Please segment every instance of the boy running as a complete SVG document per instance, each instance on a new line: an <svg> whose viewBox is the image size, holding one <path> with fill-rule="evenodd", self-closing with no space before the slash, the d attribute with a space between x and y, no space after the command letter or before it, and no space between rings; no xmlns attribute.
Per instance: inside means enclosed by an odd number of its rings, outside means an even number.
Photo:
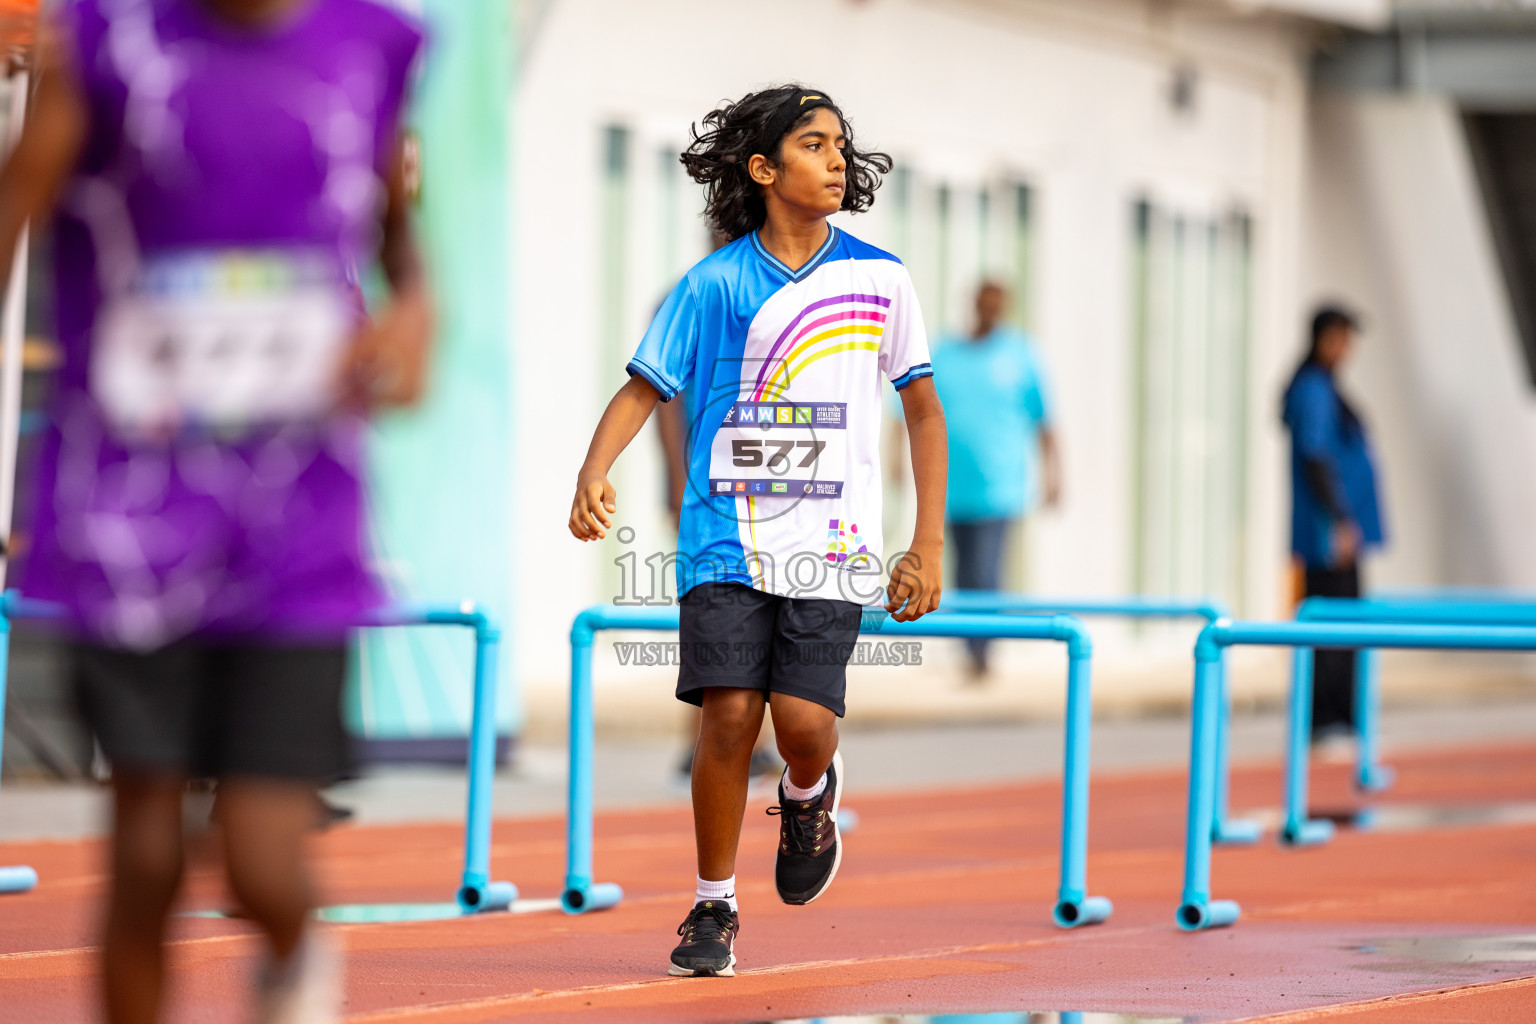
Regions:
<svg viewBox="0 0 1536 1024"><path fill-rule="evenodd" d="M933 385L923 321L908 274L898 259L826 223L831 214L868 210L890 157L856 150L848 121L826 93L792 84L751 94L708 114L681 161L706 191L706 216L731 241L692 268L658 312L627 369L631 377L608 405L579 474L568 528L582 541L605 537L618 506L606 473L657 405L694 388L687 489L682 504L678 564L682 652L677 697L703 709L692 780L698 866L696 901L681 926L669 973L677 976L732 976L738 920L734 875L752 749L767 703L785 768L774 813L782 817L774 881L784 903L809 904L828 889L842 857L836 817L844 783L836 720L844 714L845 674L865 607L881 603L900 621L913 621L939 605L947 444L942 410ZM882 375L901 392L919 504L910 550L895 559L882 592L881 501L878 448Z"/></svg>

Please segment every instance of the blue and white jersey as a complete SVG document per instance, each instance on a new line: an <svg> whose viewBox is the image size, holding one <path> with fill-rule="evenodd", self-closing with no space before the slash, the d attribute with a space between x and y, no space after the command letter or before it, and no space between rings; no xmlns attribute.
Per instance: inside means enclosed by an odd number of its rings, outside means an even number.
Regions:
<svg viewBox="0 0 1536 1024"><path fill-rule="evenodd" d="M876 604L883 600L882 499L879 447L882 376L899 390L932 372L923 320L908 272L895 257L833 227L823 247L796 272L764 250L754 231L716 251L693 267L662 304L627 370L648 380L668 401L690 386L689 477L681 512L677 573L679 597L700 582L736 582L776 595Z"/></svg>

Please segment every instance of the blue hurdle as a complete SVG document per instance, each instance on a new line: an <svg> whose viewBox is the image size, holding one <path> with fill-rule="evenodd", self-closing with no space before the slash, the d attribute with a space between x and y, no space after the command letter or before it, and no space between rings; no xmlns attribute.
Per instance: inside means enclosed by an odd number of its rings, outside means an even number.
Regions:
<svg viewBox="0 0 1536 1024"><path fill-rule="evenodd" d="M1442 586L1440 587L1388 588L1373 590L1369 597L1386 601L1408 603L1428 601L1477 602L1492 604L1536 604L1536 591L1522 591L1496 587L1472 586Z"/></svg>
<svg viewBox="0 0 1536 1024"><path fill-rule="evenodd" d="M1357 765L1356 784L1362 791L1375 792L1389 788L1394 778L1393 770L1381 764L1378 758L1380 707L1379 660L1373 652L1363 651L1358 656L1356 702ZM1405 606L1419 606L1431 601L1458 605L1485 605L1494 613L1515 605L1536 606L1536 593L1484 587L1437 587L1430 588L1374 590L1367 598L1373 602ZM1480 624L1522 624L1489 620ZM1453 618L1438 621L1453 623L1461 621Z"/></svg>
<svg viewBox="0 0 1536 1024"><path fill-rule="evenodd" d="M1303 601L1296 614L1296 621L1313 622L1536 627L1536 601L1474 599L1463 596L1346 599L1313 597ZM1284 822L1279 836L1288 845L1308 845L1328 841L1336 829L1331 821L1307 818L1309 763L1307 752L1314 679L1312 651L1294 653L1288 717ZM1358 653L1355 709L1358 750L1355 778L1357 787L1370 793L1390 787L1394 772L1379 760L1380 689L1378 651L1367 648Z"/></svg>
<svg viewBox="0 0 1536 1024"><path fill-rule="evenodd" d="M475 639L475 658L472 727L467 760L468 784L464 865L456 900L465 913L505 909L517 898L517 888L510 882L490 881L489 866L491 822L491 794L495 765L496 652L501 633L493 620L472 601L453 606L406 604L387 606L368 616L359 626L454 625L472 629ZM0 596L0 710L3 706L8 667L8 643L13 619L60 620L66 612L56 604L28 599L12 589ZM15 872L30 872L30 887L36 884L36 874L29 868L0 868L0 892L24 890L5 888ZM16 880L25 881L25 875L16 875Z"/></svg>
<svg viewBox="0 0 1536 1024"><path fill-rule="evenodd" d="M11 630L11 606L18 599L11 590L0 595L0 754L3 754L4 727L3 722L8 676L7 668ZM34 867L23 865L0 867L0 894L21 893L32 890L38 884L38 876Z"/></svg>
<svg viewBox="0 0 1536 1024"><path fill-rule="evenodd" d="M981 637L1059 641L1067 646L1068 667L1062 839L1059 884L1053 918L1058 927L1068 928L1101 922L1110 916L1113 906L1107 898L1086 895L1086 870L1091 682L1091 639L1082 624L1070 615L1032 616L984 616L954 612L905 623L866 616L862 633L894 638ZM567 872L561 902L568 913L582 913L612 907L623 898L622 889L616 884L593 881L593 764L594 728L592 660L596 632L615 629L677 631L680 613L676 607L619 607L602 604L578 613L571 630L571 678L567 837Z"/></svg>
<svg viewBox="0 0 1536 1024"><path fill-rule="evenodd" d="M1228 616L1221 604L1208 599L1136 596L1127 598L1045 597L1012 593L968 591L945 591L938 611L984 613L1056 613L1136 619L1171 619L1198 618L1208 624ZM1213 807L1212 838L1215 843L1231 845L1256 843L1264 832L1258 821L1232 819L1229 815L1229 726L1231 710L1226 659L1224 651L1219 667L1220 709L1216 728L1217 788Z"/></svg>
<svg viewBox="0 0 1536 1024"><path fill-rule="evenodd" d="M1213 732L1217 720L1218 670L1222 649L1233 646L1278 646L1295 648L1299 677L1309 673L1313 647L1359 647L1412 649L1536 651L1536 628L1463 625L1413 625L1361 623L1256 623L1221 620L1204 628L1195 646L1194 713L1186 829L1183 888L1176 917L1180 929L1193 931L1229 925L1237 921L1241 908L1232 900L1211 900L1211 848L1209 823L1215 788L1215 748Z"/></svg>

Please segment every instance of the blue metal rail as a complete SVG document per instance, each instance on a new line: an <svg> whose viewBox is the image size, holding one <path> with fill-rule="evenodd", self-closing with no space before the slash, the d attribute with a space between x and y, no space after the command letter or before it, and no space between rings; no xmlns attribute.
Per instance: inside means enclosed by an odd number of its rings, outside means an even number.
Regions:
<svg viewBox="0 0 1536 1024"><path fill-rule="evenodd" d="M12 606L16 599L13 592L0 593L0 761L3 761L3 744L4 734L3 721L8 675L7 668L11 628ZM38 875L33 867L25 865L0 866L0 894L20 893L30 891L38 884Z"/></svg>
<svg viewBox="0 0 1536 1024"><path fill-rule="evenodd" d="M1170 597L1136 596L1122 598L1054 597L1001 592L947 591L942 598L940 612L1003 613L1057 613L1142 620L1155 619L1199 619L1208 624L1227 616L1221 604L1209 599ZM1231 707L1226 658L1223 654L1219 668L1220 680L1219 713L1216 727L1217 789L1213 805L1212 838L1215 843L1231 845L1252 844L1262 838L1262 825L1256 821L1231 819L1229 812L1229 730Z"/></svg>
<svg viewBox="0 0 1536 1024"><path fill-rule="evenodd" d="M1067 645L1068 666L1062 836L1059 883L1052 919L1064 929L1099 922L1109 918L1113 906L1107 898L1086 895L1086 869L1092 642L1082 624L1071 615L1029 616L980 615L955 612L906 623L867 617L861 632L890 638L977 637L1055 641ZM572 914L612 907L623 898L619 885L593 881L593 649L597 632L615 629L677 631L680 613L676 607L635 608L604 605L590 608L577 615L571 630L571 669L567 841L567 871L561 904Z"/></svg>
<svg viewBox="0 0 1536 1024"><path fill-rule="evenodd" d="M1536 627L1536 599L1506 595L1492 601L1480 592L1475 598L1468 591L1417 595L1391 598L1377 595L1362 599L1310 597L1300 604L1295 617L1298 622L1319 622ZM1288 710L1288 739L1286 755L1285 813L1280 838L1289 845L1308 845L1328 841L1335 831L1331 821L1307 819L1309 761L1307 749L1313 696L1314 662L1312 649L1297 649L1293 655L1292 680ZM1380 705L1379 655L1377 651L1368 647L1358 651L1355 708L1357 743L1356 786L1369 793L1390 787L1393 771L1379 761Z"/></svg>
<svg viewBox="0 0 1536 1024"><path fill-rule="evenodd" d="M1233 924L1241 913L1236 901L1211 899L1211 848L1209 823L1215 788L1215 747L1213 734L1218 712L1218 667L1223 649L1234 646L1275 646L1296 648L1296 661L1309 673L1312 648L1325 647L1506 651L1536 651L1536 628L1464 625L1428 625L1296 622L1256 623L1221 620L1204 628L1195 646L1194 717L1186 826L1183 888L1175 920L1182 929L1192 931Z"/></svg>
<svg viewBox="0 0 1536 1024"><path fill-rule="evenodd" d="M461 910L473 912L508 908L518 895L513 883L490 880L491 791L494 778L496 671L500 632L495 622L473 602L466 601L458 605L401 604L382 607L357 624L361 627L383 627L417 625L441 625L466 627L474 633L475 647L473 710L467 766L469 780L465 832L464 866L456 898ZM66 612L57 605L27 598L13 590L0 595L0 710L3 710L8 666L8 650L11 622L18 619L58 621ZM0 868L0 892L24 891L36 884L36 873L30 868Z"/></svg>

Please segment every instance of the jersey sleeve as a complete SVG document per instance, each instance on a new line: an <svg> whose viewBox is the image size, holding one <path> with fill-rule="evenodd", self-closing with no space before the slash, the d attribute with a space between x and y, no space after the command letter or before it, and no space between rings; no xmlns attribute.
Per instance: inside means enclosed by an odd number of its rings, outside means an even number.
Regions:
<svg viewBox="0 0 1536 1024"><path fill-rule="evenodd" d="M919 378L932 376L933 372L926 330L916 294L909 276L902 268L888 314L879 354L881 370L899 392Z"/></svg>
<svg viewBox="0 0 1536 1024"><path fill-rule="evenodd" d="M698 342L698 305L689 280L685 277L674 288L657 312L626 369L629 374L641 376L657 390L663 401L670 401L683 391L692 377Z"/></svg>

